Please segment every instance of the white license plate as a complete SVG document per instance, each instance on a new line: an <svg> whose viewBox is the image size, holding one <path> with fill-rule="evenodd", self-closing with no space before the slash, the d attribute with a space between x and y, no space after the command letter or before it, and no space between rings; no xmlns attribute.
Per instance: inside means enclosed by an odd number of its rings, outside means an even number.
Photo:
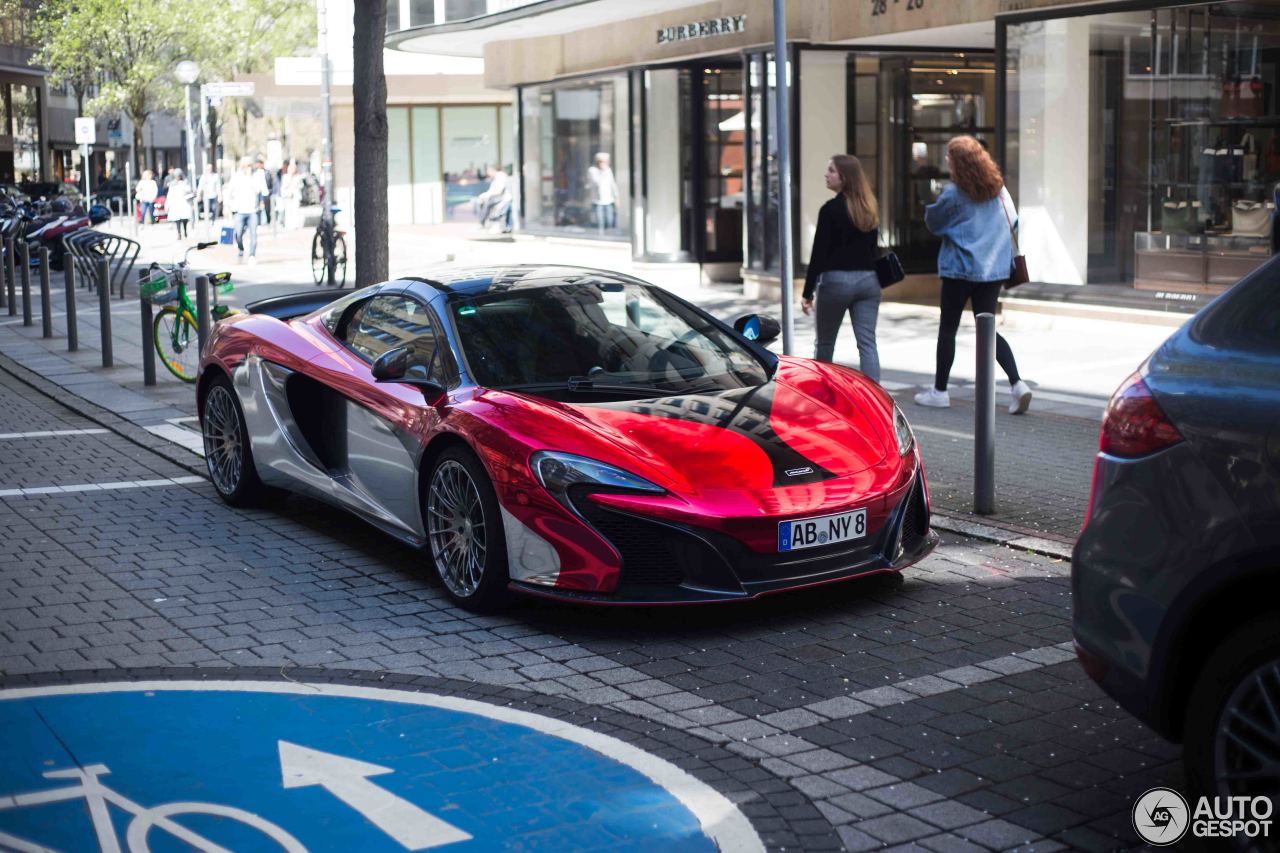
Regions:
<svg viewBox="0 0 1280 853"><path fill-rule="evenodd" d="M783 552L838 543L862 538L866 533L866 508L830 515L780 522L778 532L778 551Z"/></svg>

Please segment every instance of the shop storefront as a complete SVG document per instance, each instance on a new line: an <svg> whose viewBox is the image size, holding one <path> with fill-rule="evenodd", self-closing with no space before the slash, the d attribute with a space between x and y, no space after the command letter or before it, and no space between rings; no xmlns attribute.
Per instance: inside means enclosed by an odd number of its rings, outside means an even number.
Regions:
<svg viewBox="0 0 1280 853"><path fill-rule="evenodd" d="M7 82L0 79L0 183L16 183L41 180L45 166L43 145L41 87L39 80L34 78L27 82Z"/></svg>
<svg viewBox="0 0 1280 853"><path fill-rule="evenodd" d="M1048 11L999 18L998 40L1005 57L1002 151L1007 176L1022 208L1022 249L1033 262L1035 279L1058 284L1098 284L1159 291L1214 293L1233 283L1272 255L1275 190L1280 177L1280 5L1233 1L1134 9L1134 4Z"/></svg>
<svg viewBox="0 0 1280 853"><path fill-rule="evenodd" d="M388 105L388 199L390 224L435 224L443 222L476 222L478 214L475 198L490 187L488 171L492 166L511 175L515 154L515 133L511 105Z"/></svg>

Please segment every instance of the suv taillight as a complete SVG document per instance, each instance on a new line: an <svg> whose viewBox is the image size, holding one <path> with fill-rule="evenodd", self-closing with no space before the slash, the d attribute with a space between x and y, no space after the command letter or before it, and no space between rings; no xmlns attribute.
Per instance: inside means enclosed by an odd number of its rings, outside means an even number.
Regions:
<svg viewBox="0 0 1280 853"><path fill-rule="evenodd" d="M1182 437L1176 428L1167 418L1139 372L1126 379L1112 397L1104 415L1100 439L1100 452L1119 457L1137 457L1149 454L1182 441Z"/></svg>

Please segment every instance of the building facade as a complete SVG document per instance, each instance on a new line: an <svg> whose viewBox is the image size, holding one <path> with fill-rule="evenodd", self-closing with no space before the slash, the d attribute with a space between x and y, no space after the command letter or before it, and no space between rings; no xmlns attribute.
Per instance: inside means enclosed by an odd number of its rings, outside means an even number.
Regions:
<svg viewBox="0 0 1280 853"><path fill-rule="evenodd" d="M1280 133L1273 132L1277 111L1277 39L1280 4L1235 0L1195 3L1034 0L813 0L788 3L786 72L779 76L772 43L772 3L765 0L723 0L691 6L658 0L644 5L570 1L532 4L490 3L470 19L406 26L389 34L388 44L403 51L451 51L484 57L486 85L510 91L518 111L514 127L521 227L527 231L629 241L637 259L698 261L716 277L742 277L752 289L776 285L779 264L777 139L774 100L779 77L790 87L791 175L796 270L804 271L820 205L829 197L822 177L831 154L849 152L862 159L881 203L881 243L932 288L938 242L924 226L923 212L947 180L945 142L958 133L978 137L1000 161L1021 213L1020 239L1039 289L1049 294L1212 293L1270 256L1274 188L1280 173ZM612 211L602 209L597 164L606 154L617 185Z"/></svg>
<svg viewBox="0 0 1280 853"><path fill-rule="evenodd" d="M24 3L15 6L13 15L0 19L0 185L43 180L48 168L44 71L29 65L36 48L30 36L30 23L33 11L31 5Z"/></svg>

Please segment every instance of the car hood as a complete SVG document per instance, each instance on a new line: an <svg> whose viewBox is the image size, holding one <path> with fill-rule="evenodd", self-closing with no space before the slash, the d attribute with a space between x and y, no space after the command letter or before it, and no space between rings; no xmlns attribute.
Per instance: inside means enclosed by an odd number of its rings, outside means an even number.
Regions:
<svg viewBox="0 0 1280 853"><path fill-rule="evenodd" d="M524 400L562 424L552 448L608 461L681 493L721 490L757 491L811 484L853 475L879 464L887 455L886 430L892 430L891 411L862 381L814 367L797 359L782 361L774 380L761 386L706 393L609 402L562 403L530 396Z"/></svg>

